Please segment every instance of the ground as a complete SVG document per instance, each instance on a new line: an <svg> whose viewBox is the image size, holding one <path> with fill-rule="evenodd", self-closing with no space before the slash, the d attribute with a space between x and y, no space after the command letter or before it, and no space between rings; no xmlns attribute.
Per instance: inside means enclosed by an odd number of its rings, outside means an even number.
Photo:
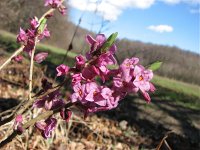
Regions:
<svg viewBox="0 0 200 150"><path fill-rule="evenodd" d="M158 86L157 87L157 91L151 95L152 99L151 103L148 104L137 95L130 95L120 103L119 107L110 111L94 114L83 120L83 115L74 108L72 108L75 112L70 123L66 124L65 122L60 121L61 127L66 129L57 129L56 132L59 135L53 135L53 138L49 140L43 140L38 131L34 132L32 136L29 139L29 148L38 149L85 149L153 149L157 147L165 135L169 134L166 140L169 146L174 150L196 150L200 149L200 118L199 120L200 110L199 105L200 101L199 97L193 96ZM23 65L23 64L13 64L9 65L11 70L8 79L5 74L9 72L9 69L3 73L1 73L0 96L0 112L4 111L14 106L27 95L26 85L20 82L21 73L25 70L25 65L20 73L19 66ZM15 149L23 149L22 145L19 146L19 140L15 139L8 147L4 147L4 149L13 149L12 144L15 143ZM24 135L20 135L22 142L27 140ZM166 145L162 145L161 149L167 149ZM5 132L0 132L1 137L4 136ZM13 68L18 68L18 70L14 72Z"/></svg>

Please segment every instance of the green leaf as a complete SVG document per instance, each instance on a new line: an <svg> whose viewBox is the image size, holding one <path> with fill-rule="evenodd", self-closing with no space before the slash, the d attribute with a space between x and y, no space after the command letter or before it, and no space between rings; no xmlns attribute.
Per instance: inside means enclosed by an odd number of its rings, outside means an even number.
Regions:
<svg viewBox="0 0 200 150"><path fill-rule="evenodd" d="M117 37L118 33L118 32L111 34L107 40L106 41L101 48L101 53L103 53L107 52L107 51L114 43Z"/></svg>
<svg viewBox="0 0 200 150"><path fill-rule="evenodd" d="M118 69L119 66L117 65L107 65L106 67L111 70L116 69Z"/></svg>
<svg viewBox="0 0 200 150"><path fill-rule="evenodd" d="M43 32L45 28L47 20L48 19L44 18L40 21L40 24L38 28L38 32L39 34Z"/></svg>
<svg viewBox="0 0 200 150"><path fill-rule="evenodd" d="M151 65L147 68L153 71L157 70L161 67L162 63L163 62L157 61L151 64L149 64Z"/></svg>

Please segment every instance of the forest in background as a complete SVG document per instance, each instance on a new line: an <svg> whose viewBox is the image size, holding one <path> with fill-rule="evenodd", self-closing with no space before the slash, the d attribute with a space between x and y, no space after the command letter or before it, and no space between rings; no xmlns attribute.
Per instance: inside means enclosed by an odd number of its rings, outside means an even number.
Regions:
<svg viewBox="0 0 200 150"><path fill-rule="evenodd" d="M140 41L134 41L127 39L117 39L117 45L118 49L117 56L120 62L127 57L131 57L133 56L138 57L142 60L142 64L146 65L155 61L162 61L163 63L162 67L156 72L157 74L178 80L200 85L199 71L200 65L200 55L192 52L186 51L174 46L174 47L163 45L158 45L150 43L144 43ZM11 0L6 0L0 3L0 19L5 21L0 21L0 29L8 31L12 33L17 34L19 30L19 27L26 28L28 22L28 18L34 17L34 15L39 17L45 10L43 6L43 1L17 0L9 1ZM74 33L76 29L76 25L70 22L68 14L66 17L61 17L59 13L55 13L55 17L51 19L48 27L52 35L50 39L43 41L47 44L66 49L68 48L71 41ZM93 33L80 27L79 27L76 33L72 44L72 48L73 52L84 53L87 48L85 42L85 34L91 34L96 35ZM68 7L68 12L70 9Z"/></svg>

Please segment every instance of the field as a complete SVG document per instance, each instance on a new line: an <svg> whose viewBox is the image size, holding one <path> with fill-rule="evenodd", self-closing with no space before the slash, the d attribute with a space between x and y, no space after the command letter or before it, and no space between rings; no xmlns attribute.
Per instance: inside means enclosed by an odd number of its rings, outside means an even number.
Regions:
<svg viewBox="0 0 200 150"><path fill-rule="evenodd" d="M108 140L113 139L116 143L112 144L119 147L118 143L121 143L122 147L125 145L131 149L151 149L155 148L169 131L172 131L167 138L168 143L172 149L189 149L193 150L200 148L199 142L200 136L200 121L199 117L200 113L200 88L199 86L155 75L153 82L156 86L157 90L152 96L152 101L149 105L137 95L131 95L121 102L120 106L117 109L107 112L98 113L84 122L90 121L95 124L95 120L102 122L102 126L106 125L105 121L117 130L111 131L111 129L104 127L101 128L109 131L109 135L103 136L103 140ZM41 44L36 48L40 51L49 51L49 57L42 65L47 67L52 74L48 77L52 77L56 66L63 61L62 60L66 52L62 49L43 44ZM16 44L14 35L0 30L0 52L1 62L6 58L4 57L9 55L20 46ZM10 93L7 93L6 99L2 89L9 84L9 80L4 80L2 86L0 86L2 92L0 92L0 106L2 107L7 98L13 98L13 101L16 101L11 90L15 89L16 87L10 89ZM82 126L78 126L76 130L72 130L69 136L73 139L72 142L85 144L81 140L77 142L77 140L87 138L82 135L83 137L74 136L73 133L81 131ZM74 53L69 51L66 63L73 67L73 58L77 55ZM92 144L96 139L91 139ZM98 129L97 132L101 133ZM111 134L114 134L113 138Z"/></svg>

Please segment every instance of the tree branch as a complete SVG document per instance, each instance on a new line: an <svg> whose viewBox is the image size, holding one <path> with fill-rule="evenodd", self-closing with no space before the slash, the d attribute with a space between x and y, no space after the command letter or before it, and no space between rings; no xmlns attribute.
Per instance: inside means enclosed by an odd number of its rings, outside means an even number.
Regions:
<svg viewBox="0 0 200 150"><path fill-rule="evenodd" d="M33 119L24 124L22 127L24 130L28 129L29 127L33 125L38 121L45 119L46 119L54 114L59 112L62 108L68 108L72 106L74 104L70 102L68 103L64 105L66 106L58 108L53 110L47 111L45 112ZM15 130L12 134L8 136L5 140L1 141L0 145L0 149L1 148L10 142L19 134L20 134L20 132Z"/></svg>
<svg viewBox="0 0 200 150"><path fill-rule="evenodd" d="M32 97L32 93L31 95L32 91L32 85L33 73L34 61L34 57L37 41L38 43L37 39L38 39L36 36L34 46L32 51L31 54L31 61L30 65L29 80L29 100L31 101Z"/></svg>
<svg viewBox="0 0 200 150"><path fill-rule="evenodd" d="M12 54L0 67L0 71L11 62L12 59L23 51L24 47L25 46L22 46Z"/></svg>

